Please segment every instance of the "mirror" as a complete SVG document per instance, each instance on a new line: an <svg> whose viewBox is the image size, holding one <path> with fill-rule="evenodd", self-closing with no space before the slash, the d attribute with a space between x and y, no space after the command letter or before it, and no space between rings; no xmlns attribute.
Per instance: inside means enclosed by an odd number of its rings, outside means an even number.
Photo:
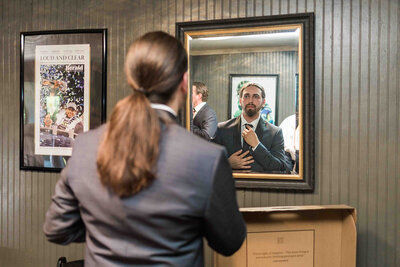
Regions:
<svg viewBox="0 0 400 267"><path fill-rule="evenodd" d="M183 116L187 128L197 134L200 126L196 116L201 113L198 97L204 96L197 88L203 84L208 88L207 109L215 110L214 124L218 122L218 127L207 124L208 139L225 147L231 160L234 175L237 187L312 190L314 182L313 136L314 76L314 25L312 13L301 14L222 20L176 23L177 37L181 39L187 49L189 58L189 88L194 88L188 97L186 110ZM214 136L213 128L218 128ZM245 123L253 124L247 127Z"/></svg>

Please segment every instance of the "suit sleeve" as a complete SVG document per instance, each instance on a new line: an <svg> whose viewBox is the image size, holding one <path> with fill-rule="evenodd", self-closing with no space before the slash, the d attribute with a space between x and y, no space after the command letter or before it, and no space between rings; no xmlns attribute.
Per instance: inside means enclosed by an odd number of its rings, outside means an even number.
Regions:
<svg viewBox="0 0 400 267"><path fill-rule="evenodd" d="M200 121L201 125L199 126L193 124L193 133L204 138L205 139L209 141L215 138L217 130L217 120L215 112L214 112L210 109L208 109L205 114L204 118Z"/></svg>
<svg viewBox="0 0 400 267"><path fill-rule="evenodd" d="M289 172L293 168L292 163L288 159L284 151L284 141L282 131L282 129L279 129L273 138L271 149L269 150L260 142L256 149L252 153L255 160L263 167L264 171L274 171Z"/></svg>
<svg viewBox="0 0 400 267"><path fill-rule="evenodd" d="M226 256L232 255L235 252L240 248L246 236L246 227L242 215L238 209L236 196L236 192L232 175L232 170L225 155L222 151L215 166L214 178L213 182L212 191L205 213L205 238L207 239L209 246L219 253Z"/></svg>
<svg viewBox="0 0 400 267"><path fill-rule="evenodd" d="M43 228L45 235L50 242L66 245L72 242L85 242L85 226L81 218L79 208L79 203L69 185L67 177L68 167L65 167L61 173L61 177L56 185L54 196L52 198L52 202L49 209L46 214L45 221Z"/></svg>

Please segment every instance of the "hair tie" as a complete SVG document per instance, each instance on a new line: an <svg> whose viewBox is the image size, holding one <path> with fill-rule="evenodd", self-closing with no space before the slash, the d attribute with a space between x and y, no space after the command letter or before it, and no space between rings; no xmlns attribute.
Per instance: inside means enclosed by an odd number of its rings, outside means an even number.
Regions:
<svg viewBox="0 0 400 267"><path fill-rule="evenodd" d="M145 94L145 90L141 87L137 88L135 90L141 93Z"/></svg>

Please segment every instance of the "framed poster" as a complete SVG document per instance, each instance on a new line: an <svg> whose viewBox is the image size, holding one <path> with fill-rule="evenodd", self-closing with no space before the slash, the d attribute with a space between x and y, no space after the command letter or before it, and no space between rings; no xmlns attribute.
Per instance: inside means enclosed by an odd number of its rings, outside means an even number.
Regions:
<svg viewBox="0 0 400 267"><path fill-rule="evenodd" d="M21 32L21 82L20 151L20 168L27 170L52 171L60 171L65 165L72 152L74 141L79 134L99 126L104 122L106 113L105 107L106 91L106 29L98 29L94 30L71 30L36 32Z"/></svg>
<svg viewBox="0 0 400 267"><path fill-rule="evenodd" d="M230 74L229 102L229 106L228 115L229 119L240 116L241 112L242 112L239 100L240 99L239 94L240 90L244 84L249 83L256 83L264 88L265 92L266 103L260 113L262 118L270 123L275 125L278 121L278 104L277 100L278 98L279 74Z"/></svg>

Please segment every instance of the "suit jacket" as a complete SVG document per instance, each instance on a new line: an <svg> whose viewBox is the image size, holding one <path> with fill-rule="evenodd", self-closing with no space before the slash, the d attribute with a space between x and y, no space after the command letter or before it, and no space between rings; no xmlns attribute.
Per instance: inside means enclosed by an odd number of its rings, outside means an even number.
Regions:
<svg viewBox="0 0 400 267"><path fill-rule="evenodd" d="M217 130L217 119L215 111L206 103L198 112L194 118L193 121L193 133L200 136L209 141L215 138Z"/></svg>
<svg viewBox="0 0 400 267"><path fill-rule="evenodd" d="M156 178L151 185L133 196L121 199L110 190L102 185L97 174L96 163L98 145L105 130L104 126L80 135L76 140L72 156L63 170L45 220L44 231L50 241L61 244L86 241L85 266L203 266L203 236L207 239L210 246L221 254L230 255L240 248L246 234L245 224L237 206L236 194L230 166L223 148L194 136L183 128L174 123L167 124L161 123L160 151L158 161L155 167Z"/></svg>
<svg viewBox="0 0 400 267"><path fill-rule="evenodd" d="M284 149L284 141L282 131L280 128L267 122L260 118L257 126L255 132L257 135L260 142L255 150L250 149L250 153L253 157L254 161L251 165L251 171L256 172L283 173L289 173L293 166L291 162L286 155ZM228 157L238 150L242 149L241 142L241 119L238 117L218 124L218 129L217 136L214 141L215 142L225 147L228 153Z"/></svg>

